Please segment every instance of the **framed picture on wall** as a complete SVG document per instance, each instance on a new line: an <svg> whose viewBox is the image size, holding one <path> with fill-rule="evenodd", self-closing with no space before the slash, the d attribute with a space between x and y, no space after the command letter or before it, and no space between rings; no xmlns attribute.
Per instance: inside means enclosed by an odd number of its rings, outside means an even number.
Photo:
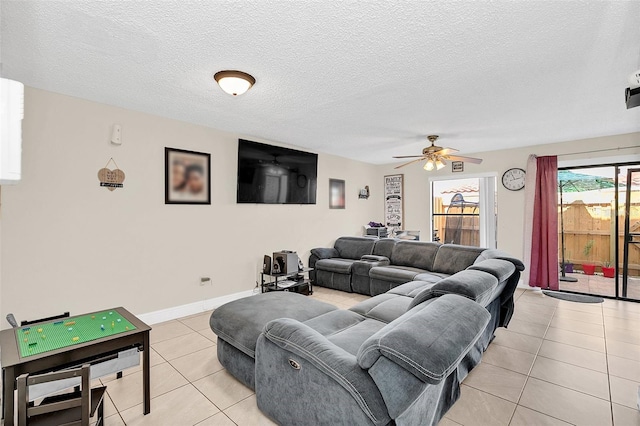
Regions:
<svg viewBox="0 0 640 426"><path fill-rule="evenodd" d="M345 209L345 181L336 179L330 179L329 184L329 205L330 209Z"/></svg>
<svg viewBox="0 0 640 426"><path fill-rule="evenodd" d="M210 154L171 148L165 148L165 204L211 204L211 190L210 185L211 179L210 158Z"/></svg>
<svg viewBox="0 0 640 426"><path fill-rule="evenodd" d="M404 222L403 211L403 174L397 174L384 176L384 190L385 212L385 226L395 231L403 229Z"/></svg>

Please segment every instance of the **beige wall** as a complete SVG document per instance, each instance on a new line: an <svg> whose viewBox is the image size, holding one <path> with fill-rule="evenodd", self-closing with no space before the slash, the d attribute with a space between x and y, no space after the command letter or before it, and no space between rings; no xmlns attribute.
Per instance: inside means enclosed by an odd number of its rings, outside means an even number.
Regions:
<svg viewBox="0 0 640 426"><path fill-rule="evenodd" d="M18 185L2 187L2 237L0 253L0 316L12 311L19 320L42 317L67 310L78 313L122 304L136 313L145 313L244 291L254 287L263 254L282 249L296 249L306 261L311 247L327 246L339 235L361 235L363 224L372 220L383 221L382 176L399 172L390 165L374 166L320 153L317 206L239 205L235 203L237 141L238 135L47 92L26 87L23 153L23 179ZM164 146L212 153L212 206L164 205ZM465 172L454 177L493 173L499 178L510 167L525 167L528 154L551 155L635 145L640 145L640 133L478 154L485 161L480 165L465 164ZM449 167L429 174L416 164L400 170L405 176L405 228L421 230L423 240L429 240L429 177L452 177ZM498 248L522 258L524 192L509 192L498 182ZM97 173L112 156L126 174L125 187L112 192L98 186ZM347 210L328 210L328 178L347 180ZM584 158L594 163L606 162L608 157L638 158L639 149L560 157L566 163ZM122 125L122 147L109 146L110 128L115 123ZM370 200L358 200L357 191L368 184L372 194ZM200 276L211 276L213 285L199 286Z"/></svg>
<svg viewBox="0 0 640 426"><path fill-rule="evenodd" d="M483 163L479 165L465 163L465 173L452 173L450 165L438 172L425 172L420 165L411 165L397 170L393 168L397 164L378 167L380 176L397 173L403 173L405 177L405 197L404 201L406 229L421 230L421 239L429 241L430 199L430 190L429 179L433 177L442 178L460 178L476 175L494 174L498 178L497 189L498 218L497 223L497 247L519 258L523 258L523 234L525 190L515 192L505 189L500 182L502 175L507 169L515 167L526 169L527 158L531 153L539 156L548 155L558 155L559 164L567 166L578 164L602 164L613 160L622 161L639 160L640 148L621 150L616 150L617 147L640 146L640 132L618 136L602 137L561 143L541 145L521 148L468 155L483 158ZM571 153L607 149L611 151L574 155L562 155ZM448 144L441 140L440 145L455 147L455 143Z"/></svg>
<svg viewBox="0 0 640 426"><path fill-rule="evenodd" d="M339 235L361 235L362 225L372 220L382 220L381 180L374 166L320 153L317 205L237 205L236 198L237 140L239 135L34 89L26 87L23 150L23 179L18 185L2 187L1 315L13 312L19 320L38 318L69 310L74 314L107 307L124 305L135 313L144 313L252 289L264 254L283 249L296 250L306 260L310 248L329 245ZM164 146L212 153L212 204L208 206L164 205ZM107 163L111 156L126 174L124 188L111 192L99 186L97 171ZM346 179L346 210L329 210L328 205L328 178ZM109 145L111 125L121 124L123 145L119 148ZM373 194L369 200L358 200L358 190L368 184ZM212 276L212 286L199 286L200 276Z"/></svg>

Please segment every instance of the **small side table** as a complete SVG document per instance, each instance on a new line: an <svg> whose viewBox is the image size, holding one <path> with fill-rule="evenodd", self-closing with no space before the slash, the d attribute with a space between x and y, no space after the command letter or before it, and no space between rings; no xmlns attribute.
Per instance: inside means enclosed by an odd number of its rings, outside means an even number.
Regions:
<svg viewBox="0 0 640 426"><path fill-rule="evenodd" d="M273 274L261 273L261 292L263 293L271 291L288 291L300 293L305 295L309 295L313 294L313 290L312 283L308 276L309 272L315 269L306 267L299 271L288 273ZM296 284L285 283L283 281L296 281ZM295 279L296 275L302 277L302 279Z"/></svg>

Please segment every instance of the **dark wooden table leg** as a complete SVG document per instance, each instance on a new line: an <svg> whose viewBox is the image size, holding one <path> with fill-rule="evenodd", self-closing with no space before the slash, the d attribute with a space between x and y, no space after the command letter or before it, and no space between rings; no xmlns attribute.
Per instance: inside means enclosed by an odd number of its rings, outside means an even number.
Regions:
<svg viewBox="0 0 640 426"><path fill-rule="evenodd" d="M149 331L145 331L143 338L144 342L143 359L143 390L144 410L143 412L145 415L150 413L151 409L150 384L150 346Z"/></svg>
<svg viewBox="0 0 640 426"><path fill-rule="evenodd" d="M13 426L14 422L14 399L15 373L13 368L10 367L3 369L3 387L4 393L3 397L4 415L4 426Z"/></svg>

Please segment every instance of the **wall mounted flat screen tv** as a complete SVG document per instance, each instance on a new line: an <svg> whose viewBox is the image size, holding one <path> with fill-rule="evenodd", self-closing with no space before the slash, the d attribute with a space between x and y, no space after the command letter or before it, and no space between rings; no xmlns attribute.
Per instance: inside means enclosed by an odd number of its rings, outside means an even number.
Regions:
<svg viewBox="0 0 640 426"><path fill-rule="evenodd" d="M237 203L292 204L316 204L317 178L317 154L316 154L239 139L238 155Z"/></svg>

